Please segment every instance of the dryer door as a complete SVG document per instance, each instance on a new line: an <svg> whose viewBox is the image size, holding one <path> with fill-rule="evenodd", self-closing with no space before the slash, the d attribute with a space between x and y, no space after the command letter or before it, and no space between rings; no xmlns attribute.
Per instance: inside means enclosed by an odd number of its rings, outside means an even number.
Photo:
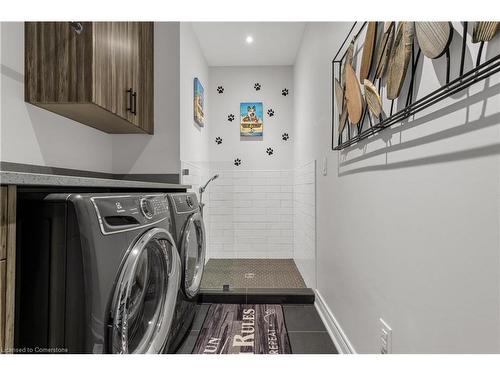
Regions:
<svg viewBox="0 0 500 375"><path fill-rule="evenodd" d="M182 234L181 247L181 254L183 266L183 289L186 296L191 299L197 296L201 283L205 261L206 244L205 237L205 229L203 219L198 211L190 216L186 223Z"/></svg>
<svg viewBox="0 0 500 375"><path fill-rule="evenodd" d="M113 353L161 353L167 341L173 318L181 276L181 262L173 238L165 229L156 228L148 231L132 246L123 262L116 286L111 304L111 319L108 338L108 350Z"/></svg>

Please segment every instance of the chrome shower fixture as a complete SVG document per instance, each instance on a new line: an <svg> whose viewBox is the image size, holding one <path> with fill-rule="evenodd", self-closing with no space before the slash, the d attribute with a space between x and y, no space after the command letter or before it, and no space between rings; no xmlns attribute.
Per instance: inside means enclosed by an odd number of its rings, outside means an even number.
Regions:
<svg viewBox="0 0 500 375"><path fill-rule="evenodd" d="M203 208L205 204L204 204L202 200L203 198L203 194L210 182L211 182L219 177L219 176L220 175L216 174L210 178L204 185L199 188L199 202L200 212L203 217Z"/></svg>
<svg viewBox="0 0 500 375"><path fill-rule="evenodd" d="M219 177L219 176L220 175L216 174L212 177L199 189L200 193L203 193L206 189L208 184Z"/></svg>

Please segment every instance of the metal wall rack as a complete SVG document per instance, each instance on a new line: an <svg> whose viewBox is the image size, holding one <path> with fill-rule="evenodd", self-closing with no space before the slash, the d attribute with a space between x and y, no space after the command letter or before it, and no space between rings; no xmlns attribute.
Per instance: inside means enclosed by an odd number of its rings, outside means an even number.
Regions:
<svg viewBox="0 0 500 375"><path fill-rule="evenodd" d="M387 128L406 119L415 114L483 80L500 71L500 53L481 63L483 47L485 42L480 43L475 67L464 73L464 62L467 44L466 37L462 38L462 44L460 64L458 77L450 81L450 53L448 48L446 52L446 83L423 97L413 101L415 75L421 54L420 48L413 43L412 57L408 72L411 74L405 107L393 114L395 100L391 100L390 114L386 116L383 112L378 119L373 119L365 102L361 122L356 126L357 134L351 134L351 125L347 118L343 131L339 134L335 146L335 121L340 119L336 112L334 83L336 68L340 78L344 58L347 50L340 56L341 52L348 41L358 39L367 24L365 21L356 31L359 22L354 22L348 34L332 61L332 150L342 150ZM468 22L463 22L463 35L467 36ZM372 74L378 70L379 60L371 70ZM380 92L382 77L375 84ZM395 23L392 23L390 27L394 27ZM346 138L342 135L347 132ZM386 45L381 47L385 49Z"/></svg>

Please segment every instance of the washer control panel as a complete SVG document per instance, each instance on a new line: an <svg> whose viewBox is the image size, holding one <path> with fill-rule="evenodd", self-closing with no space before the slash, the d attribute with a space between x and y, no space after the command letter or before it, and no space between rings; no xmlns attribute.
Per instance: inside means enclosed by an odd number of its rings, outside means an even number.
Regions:
<svg viewBox="0 0 500 375"><path fill-rule="evenodd" d="M159 215L168 213L168 203L166 197L159 197L153 196L155 197L144 197L140 199L140 208L143 215L148 219L153 219L155 215Z"/></svg>
<svg viewBox="0 0 500 375"><path fill-rule="evenodd" d="M175 194L170 194L174 206L177 213L184 213L191 212L195 211L199 209L198 205L198 201L197 197L195 193L179 193Z"/></svg>
<svg viewBox="0 0 500 375"><path fill-rule="evenodd" d="M166 194L153 194L149 195L141 194L130 194L131 195L99 196L94 196L91 199L96 211L101 229L104 234L131 229L151 224L166 219L170 220L169 211L169 204Z"/></svg>

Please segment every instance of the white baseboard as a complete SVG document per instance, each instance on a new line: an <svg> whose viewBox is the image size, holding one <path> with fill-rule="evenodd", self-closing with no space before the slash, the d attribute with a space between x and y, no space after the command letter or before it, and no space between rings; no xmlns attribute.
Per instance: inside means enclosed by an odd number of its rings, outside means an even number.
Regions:
<svg viewBox="0 0 500 375"><path fill-rule="evenodd" d="M356 354L355 350L336 319L331 311L327 306L325 301L321 295L318 290L315 290L315 306L321 318L337 349L340 354Z"/></svg>

